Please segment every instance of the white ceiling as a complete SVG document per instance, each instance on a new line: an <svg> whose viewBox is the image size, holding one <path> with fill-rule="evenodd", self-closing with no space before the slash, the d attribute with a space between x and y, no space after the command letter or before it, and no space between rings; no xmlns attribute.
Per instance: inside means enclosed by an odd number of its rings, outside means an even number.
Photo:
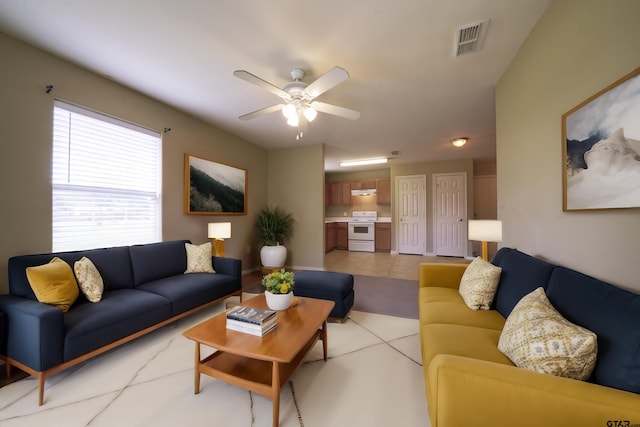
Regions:
<svg viewBox="0 0 640 427"><path fill-rule="evenodd" d="M551 0L296 0L17 0L0 2L0 30L185 111L231 133L271 150L304 144L325 143L326 171L339 171L337 161L385 156L394 164L473 158L495 158L495 85ZM296 129L288 126L279 112L241 122L238 116L278 103L280 98L233 76L233 70L244 69L282 88L290 79L290 68L304 68L308 84L336 65L346 68L352 78L320 96L317 100L359 110L362 118L353 121L320 113L300 142L295 139ZM479 51L454 57L454 41L457 27L490 18L485 40ZM468 144L459 150L448 142L458 136L470 137ZM391 150L399 150L400 154L392 157Z"/></svg>

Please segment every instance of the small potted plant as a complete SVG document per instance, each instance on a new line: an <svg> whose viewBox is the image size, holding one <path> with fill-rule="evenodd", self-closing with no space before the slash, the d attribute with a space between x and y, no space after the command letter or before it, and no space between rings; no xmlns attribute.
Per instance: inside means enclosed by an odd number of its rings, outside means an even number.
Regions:
<svg viewBox="0 0 640 427"><path fill-rule="evenodd" d="M261 262L264 267L273 268L279 268L284 267L286 261L287 253L286 247L281 245L290 235L292 230L293 220L292 215L277 207L272 207L268 206L259 211L256 224L260 243L263 245L260 251Z"/></svg>
<svg viewBox="0 0 640 427"><path fill-rule="evenodd" d="M263 277L261 284L265 289L265 298L270 309L275 310L285 310L290 306L293 298L293 290L295 282L293 272L287 272L284 268L279 271L273 272Z"/></svg>

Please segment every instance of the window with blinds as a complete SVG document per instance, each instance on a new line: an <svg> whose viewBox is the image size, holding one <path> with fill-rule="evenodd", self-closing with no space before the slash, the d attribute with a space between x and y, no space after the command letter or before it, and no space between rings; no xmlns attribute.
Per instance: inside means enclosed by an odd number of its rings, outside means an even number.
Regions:
<svg viewBox="0 0 640 427"><path fill-rule="evenodd" d="M161 154L162 150L160 133L77 106L56 100L54 104L53 127L52 193L52 251L76 250L155 242L161 241Z"/></svg>

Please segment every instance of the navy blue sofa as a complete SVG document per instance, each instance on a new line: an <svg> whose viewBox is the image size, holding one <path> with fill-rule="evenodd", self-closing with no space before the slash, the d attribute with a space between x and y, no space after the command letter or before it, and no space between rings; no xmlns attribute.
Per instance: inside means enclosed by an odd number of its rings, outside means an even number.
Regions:
<svg viewBox="0 0 640 427"><path fill-rule="evenodd" d="M185 244L189 240L180 240L148 244L68 252L18 256L9 259L8 266L10 295L0 295L0 311L6 314L6 347L3 357L9 366L15 366L39 379L39 405L43 404L44 382L47 377L104 352L228 297L242 294L241 285L242 264L240 259L212 257L215 273L184 273L187 267ZM38 302L26 277L26 268L48 263L55 255L73 266L74 262L85 256L93 262L103 279L104 290L101 302L91 303L81 295L66 313L55 307Z"/></svg>

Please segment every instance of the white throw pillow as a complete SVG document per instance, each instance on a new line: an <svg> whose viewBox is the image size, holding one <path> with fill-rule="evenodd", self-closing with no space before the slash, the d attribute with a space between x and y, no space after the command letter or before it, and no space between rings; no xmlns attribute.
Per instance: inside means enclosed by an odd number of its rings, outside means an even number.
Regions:
<svg viewBox="0 0 640 427"><path fill-rule="evenodd" d="M476 310L480 309L485 310L489 310L494 298L499 282L502 269L486 261L479 256L472 261L463 274L459 288L459 292L467 306L471 309Z"/></svg>
<svg viewBox="0 0 640 427"><path fill-rule="evenodd" d="M193 273L215 273L215 272L212 266L212 247L211 242L199 245L196 245L185 243L185 247L187 256L187 269L184 274Z"/></svg>
<svg viewBox="0 0 640 427"><path fill-rule="evenodd" d="M91 260L87 257L83 257L74 263L74 273L81 291L90 302L95 303L101 300L104 289L104 285L103 280L99 272Z"/></svg>
<svg viewBox="0 0 640 427"><path fill-rule="evenodd" d="M498 343L498 349L510 359L516 366L532 370L537 372L581 380L588 380L595 366L597 353L597 338L596 334L565 319L552 305L545 294L544 289L540 287L522 298L514 308L508 317Z"/></svg>

